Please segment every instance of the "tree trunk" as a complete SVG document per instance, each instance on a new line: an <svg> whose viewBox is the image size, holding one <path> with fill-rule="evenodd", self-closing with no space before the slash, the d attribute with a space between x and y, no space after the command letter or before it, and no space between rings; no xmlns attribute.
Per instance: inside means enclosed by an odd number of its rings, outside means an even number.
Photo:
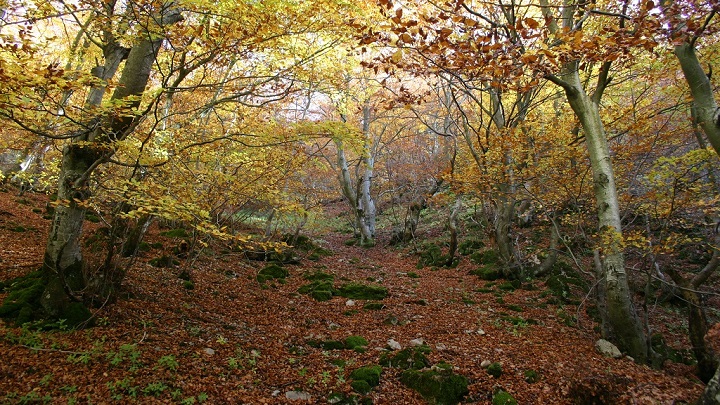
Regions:
<svg viewBox="0 0 720 405"><path fill-rule="evenodd" d="M720 365L717 369L714 375L707 385L703 395L699 401L698 400L698 405L716 405L720 404Z"/></svg>
<svg viewBox="0 0 720 405"><path fill-rule="evenodd" d="M88 183L93 171L113 154L112 142L124 139L137 122L136 117L129 113L140 105L140 99L147 85L151 71L162 41L147 33L147 37L143 39L130 50L119 84L112 96L112 100L129 100L124 107L128 109L113 116L103 119L95 130L85 136L76 138L68 145L64 146L61 168L59 176L58 199L61 203L56 209L45 253L43 269L47 282L47 286L41 298L42 307L52 316L61 316L71 302L81 300L84 290L88 283L83 272L83 260L81 250L82 227L86 210L83 204L89 197ZM180 21L180 14L175 10L161 17L162 23L168 24ZM93 103L98 101L92 98Z"/></svg>
<svg viewBox="0 0 720 405"><path fill-rule="evenodd" d="M599 223L599 234L602 241L599 253L601 272L600 276L604 289L604 304L606 308L603 329L606 333L605 338L614 342L622 350L639 362L646 363L650 357L646 336L631 299L627 275L624 265L624 257L622 245L622 231L619 206L609 148L597 103L587 95L581 83L577 68L577 61L564 67L561 80L554 80L564 88L568 102L578 118L584 131L586 146L588 150L593 173L594 187Z"/></svg>
<svg viewBox="0 0 720 405"><path fill-rule="evenodd" d="M697 122L703 130L715 151L720 155L720 110L714 97L712 87L709 78L704 72L698 59L694 46L688 42L684 42L675 46L674 52L680 64L690 90L693 100L693 114Z"/></svg>

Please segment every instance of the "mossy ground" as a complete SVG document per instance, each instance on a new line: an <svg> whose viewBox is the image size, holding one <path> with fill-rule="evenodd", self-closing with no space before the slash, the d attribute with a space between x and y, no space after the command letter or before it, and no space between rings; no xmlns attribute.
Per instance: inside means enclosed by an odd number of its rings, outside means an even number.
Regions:
<svg viewBox="0 0 720 405"><path fill-rule="evenodd" d="M421 394L428 402L440 405L444 405L459 404L468 393L468 381L466 377L452 372L452 366L446 363L441 363L436 365L430 370L420 370L410 369L403 372L399 380L405 385Z"/></svg>

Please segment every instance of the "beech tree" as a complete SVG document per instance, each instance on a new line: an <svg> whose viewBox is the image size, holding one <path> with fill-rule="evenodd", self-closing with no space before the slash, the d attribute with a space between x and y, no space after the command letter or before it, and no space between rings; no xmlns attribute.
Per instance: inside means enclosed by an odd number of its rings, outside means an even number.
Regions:
<svg viewBox="0 0 720 405"><path fill-rule="evenodd" d="M545 1L539 5L511 3L507 4L455 1L436 6L405 3L400 7L389 1L379 1L389 17L390 28L382 32L368 31L367 38L389 45L391 51L382 61L401 68L416 71L437 67L457 73L495 80L497 89L526 91L539 85L541 80L547 80L561 87L581 126L593 173L598 220L599 242L597 252L600 308L603 320L603 334L640 362L646 362L651 358L646 335L632 303L624 261L622 227L614 173L604 127L599 111L601 98L608 84L613 61L622 60L634 50L652 49L655 44L643 22L650 9L646 7L635 10L634 27L626 28L625 19L616 17L629 11L626 4L581 5L568 1L556 4ZM591 68L598 64L597 83L593 91L587 90L587 79L581 77L582 67ZM604 21L603 30L587 29L594 18ZM615 27L609 28L608 21L614 21Z"/></svg>
<svg viewBox="0 0 720 405"><path fill-rule="evenodd" d="M85 263L80 242L85 215L98 180L97 175L109 163L130 169L129 173L142 173L167 164L176 153L206 146L235 142L242 147L277 143L277 139L240 142L244 139L260 139L271 130L272 114L265 114L260 125L249 125L242 112L228 107L234 105L256 108L281 100L294 90L292 72L300 71L304 62L332 48L332 43L312 40L318 32L344 29L336 20L358 10L341 2L302 4L278 2L268 6L255 3L219 3L211 5L194 2L95 2L90 0L76 4L38 2L14 9L17 26L13 37L21 46L9 45L4 48L7 60L3 70L7 92L1 110L3 118L27 133L60 141L63 153L58 182L58 201L42 269L46 285L41 301L46 313L61 318L98 293L111 292L122 277L122 272L90 271ZM77 32L87 49L83 60L69 72L53 63L41 68L28 51L33 44L34 21L51 31L62 21L70 38ZM137 216L149 213L186 219L189 207L199 221L196 225L201 231L223 237L222 229L210 222L210 211L191 203L180 202L185 208L162 208L161 203L174 204L177 200L140 198L144 187L132 186L114 195L137 206L122 215ZM196 138L182 136L183 132L209 126L206 118L211 115L218 118L219 133L199 132ZM316 19L319 9L337 11ZM27 62L34 68L27 74L20 67ZM190 103L185 103L192 91L199 90ZM247 239L224 234L237 243ZM57 35L55 41L62 45L62 35Z"/></svg>

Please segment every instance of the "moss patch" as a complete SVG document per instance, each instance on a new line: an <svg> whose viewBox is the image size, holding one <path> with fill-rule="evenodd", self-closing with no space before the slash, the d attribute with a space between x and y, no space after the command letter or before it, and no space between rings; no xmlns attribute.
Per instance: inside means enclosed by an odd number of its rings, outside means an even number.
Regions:
<svg viewBox="0 0 720 405"><path fill-rule="evenodd" d="M337 292L333 286L332 280L317 280L305 285L300 287L298 290L299 293L308 295L314 299L318 301L327 301L331 299Z"/></svg>
<svg viewBox="0 0 720 405"><path fill-rule="evenodd" d="M277 264L270 264L265 267L259 271L256 277L257 281L262 284L269 280L278 279L283 279L288 278L289 274L288 270L284 268Z"/></svg>
<svg viewBox="0 0 720 405"><path fill-rule="evenodd" d="M161 232L160 235L165 237L176 238L185 238L189 236L186 230L181 228L177 228L179 229L174 229L167 231Z"/></svg>
<svg viewBox="0 0 720 405"><path fill-rule="evenodd" d="M431 370L422 371L411 369L404 371L399 380L405 385L421 394L428 402L441 405L460 403L468 392L468 382L467 378L461 375L453 373L452 366L446 363L440 363Z"/></svg>
<svg viewBox="0 0 720 405"><path fill-rule="evenodd" d="M500 363L495 362L495 363L490 364L487 369L487 373L495 378L499 378L502 374L503 372L502 367Z"/></svg>
<svg viewBox="0 0 720 405"><path fill-rule="evenodd" d="M168 255L163 255L163 256L149 260L148 262L151 266L161 268L168 268L180 264L180 262Z"/></svg>
<svg viewBox="0 0 720 405"><path fill-rule="evenodd" d="M353 371L350 375L350 377L353 381L351 384L352 388L357 392L364 394L369 393L371 389L379 384L382 368L378 365L374 365L368 366L361 367Z"/></svg>
<svg viewBox="0 0 720 405"><path fill-rule="evenodd" d="M499 390L498 392L493 395L492 405L518 405L517 401L507 392L503 390Z"/></svg>
<svg viewBox="0 0 720 405"><path fill-rule="evenodd" d="M369 343L365 338L361 336L357 336L353 335L346 338L344 344L345 348L351 350L362 352L366 349Z"/></svg>
<svg viewBox="0 0 720 405"><path fill-rule="evenodd" d="M482 280L491 281L498 280L501 276L500 272L495 265L484 265L476 269L470 271L468 274L475 275Z"/></svg>
<svg viewBox="0 0 720 405"><path fill-rule="evenodd" d="M21 324L33 320L35 311L40 308L39 300L45 288L45 283L41 271L36 271L10 281L5 283L5 291L9 293L0 307L0 317L5 318L15 319L17 324Z"/></svg>
<svg viewBox="0 0 720 405"><path fill-rule="evenodd" d="M475 239L467 239L462 242L458 247L458 251L461 255L466 256L484 247L485 247L485 242Z"/></svg>
<svg viewBox="0 0 720 405"><path fill-rule="evenodd" d="M376 285L366 285L358 283L348 283L338 288L338 295L348 298L353 299L376 300L383 300L388 294L388 290L384 287Z"/></svg>
<svg viewBox="0 0 720 405"><path fill-rule="evenodd" d="M494 250L487 250L483 251L479 251L474 253L470 256L470 261L476 264L481 265L495 265L501 263L501 261L498 252Z"/></svg>
<svg viewBox="0 0 720 405"><path fill-rule="evenodd" d="M380 356L379 364L383 366L405 369L422 369L430 366L430 362L426 356L431 351L429 347L425 345L406 348L395 353L385 352Z"/></svg>

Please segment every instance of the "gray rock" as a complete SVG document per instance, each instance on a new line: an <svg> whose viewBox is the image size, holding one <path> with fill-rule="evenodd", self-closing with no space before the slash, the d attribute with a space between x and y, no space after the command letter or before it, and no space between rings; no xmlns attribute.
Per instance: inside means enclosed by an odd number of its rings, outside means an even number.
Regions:
<svg viewBox="0 0 720 405"><path fill-rule="evenodd" d="M620 358L623 356L619 349L615 345L608 341L603 339L599 339L595 344L596 350L601 354L606 357L615 358Z"/></svg>
<svg viewBox="0 0 720 405"><path fill-rule="evenodd" d="M480 365L482 369L483 368L488 368L492 362L488 360L483 360Z"/></svg>
<svg viewBox="0 0 720 405"><path fill-rule="evenodd" d="M302 400L306 401L311 399L311 397L309 393L302 391L289 391L285 393L285 397L289 400L294 401L298 400Z"/></svg>
<svg viewBox="0 0 720 405"><path fill-rule="evenodd" d="M394 339L390 339L387 341L387 345L393 350L401 350L402 348L402 347L399 342L395 341Z"/></svg>
<svg viewBox="0 0 720 405"><path fill-rule="evenodd" d="M421 346L425 343L423 338L418 338L410 341L409 344L412 346Z"/></svg>
<svg viewBox="0 0 720 405"><path fill-rule="evenodd" d="M215 354L215 350L211 348L205 348L204 347L203 352L208 355L213 355Z"/></svg>

